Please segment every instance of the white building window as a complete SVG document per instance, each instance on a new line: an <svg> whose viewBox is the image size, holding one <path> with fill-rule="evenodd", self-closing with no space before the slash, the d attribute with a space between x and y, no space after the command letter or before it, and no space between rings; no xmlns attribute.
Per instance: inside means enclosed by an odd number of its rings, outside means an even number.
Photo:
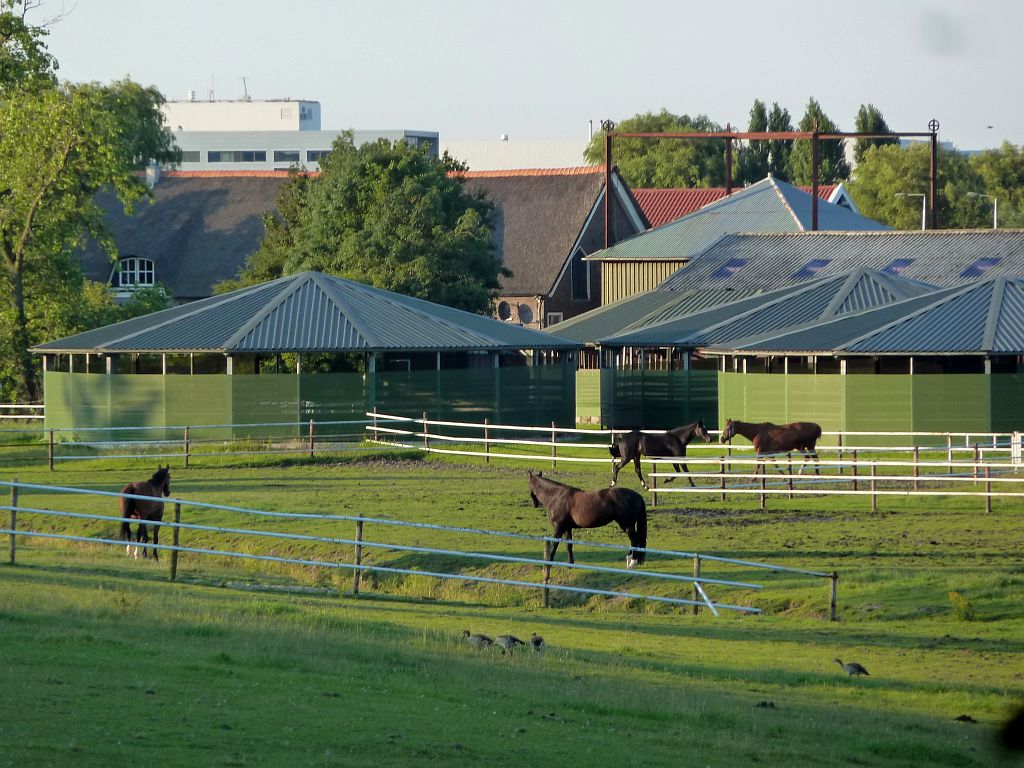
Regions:
<svg viewBox="0 0 1024 768"><path fill-rule="evenodd" d="M128 257L121 259L118 263L113 276L113 286L120 288L130 288L151 286L155 285L155 273L153 260L139 257Z"/></svg>

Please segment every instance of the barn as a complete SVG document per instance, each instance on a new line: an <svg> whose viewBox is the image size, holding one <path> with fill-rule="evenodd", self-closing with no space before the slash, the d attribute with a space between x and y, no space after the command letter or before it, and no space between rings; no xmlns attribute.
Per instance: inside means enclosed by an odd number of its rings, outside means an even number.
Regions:
<svg viewBox="0 0 1024 768"><path fill-rule="evenodd" d="M164 426L226 425L219 434L227 437L251 434L257 430L244 425L361 419L366 410L464 420L571 426L574 422L574 396L577 343L537 331L316 272L304 272L43 344L32 350L43 357L47 429L146 427L158 435Z"/></svg>

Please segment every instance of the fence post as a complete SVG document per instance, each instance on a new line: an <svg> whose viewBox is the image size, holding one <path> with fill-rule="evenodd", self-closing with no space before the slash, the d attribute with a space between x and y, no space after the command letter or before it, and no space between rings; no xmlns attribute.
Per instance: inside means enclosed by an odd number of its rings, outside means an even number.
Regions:
<svg viewBox="0 0 1024 768"><path fill-rule="evenodd" d="M761 490L760 499L760 507L761 511L765 511L766 507L766 463L764 459L761 459L755 466L755 474L759 464L760 468L760 486Z"/></svg>
<svg viewBox="0 0 1024 768"><path fill-rule="evenodd" d="M489 463L490 456L489 455L489 418L484 418L484 439L485 459L485 463Z"/></svg>
<svg viewBox="0 0 1024 768"><path fill-rule="evenodd" d="M985 469L985 513L991 513L992 509L991 488L990 467L986 466Z"/></svg>
<svg viewBox="0 0 1024 768"><path fill-rule="evenodd" d="M652 508L658 506L657 487L657 472L658 466L656 462L652 461L651 464L651 474L650 472L651 482Z"/></svg>
<svg viewBox="0 0 1024 768"><path fill-rule="evenodd" d="M180 523L181 507L180 502L176 502L174 508L174 516L173 520L175 525L172 531L172 543L174 548L170 554L170 581L176 581L178 557L178 549L180 538L180 529L177 525Z"/></svg>
<svg viewBox="0 0 1024 768"><path fill-rule="evenodd" d="M916 492L919 488L919 447L915 445L913 450L914 462L913 473L914 479L913 484L913 488Z"/></svg>
<svg viewBox="0 0 1024 768"><path fill-rule="evenodd" d="M725 487L726 488L725 466L725 462L723 458L719 458L719 467L721 495L721 500L723 503L726 499Z"/></svg>
<svg viewBox="0 0 1024 768"><path fill-rule="evenodd" d="M829 621L836 621L837 588L838 573L833 571L829 577L830 587L829 614Z"/></svg>
<svg viewBox="0 0 1024 768"><path fill-rule="evenodd" d="M950 463L952 462L952 442L951 433L946 433L947 441L947 462Z"/></svg>
<svg viewBox="0 0 1024 768"><path fill-rule="evenodd" d="M692 607L692 612L694 616L698 615L700 606L696 603L701 599L699 593L696 580L700 578L701 574L701 559L699 555L694 555L694 567L693 572L695 581L693 587L693 598L695 603Z"/></svg>
<svg viewBox="0 0 1024 768"><path fill-rule="evenodd" d="M429 451L428 424L428 416L427 412L423 412L422 418L423 432L423 446L425 451Z"/></svg>
<svg viewBox="0 0 1024 768"><path fill-rule="evenodd" d="M49 470L53 471L54 467L54 429L49 429L48 456L48 462Z"/></svg>
<svg viewBox="0 0 1024 768"><path fill-rule="evenodd" d="M791 452L787 453L788 467L788 475L787 482L789 493L788 495L791 500L793 497L792 456Z"/></svg>
<svg viewBox="0 0 1024 768"><path fill-rule="evenodd" d="M547 586L550 582L550 577L551 567L548 560L548 553L551 543L545 541L545 547L543 559L545 561L543 582L545 586L543 593L543 607L548 608L550 604L550 592Z"/></svg>
<svg viewBox="0 0 1024 768"><path fill-rule="evenodd" d="M979 474L978 471L978 464L980 456L979 445L975 442L973 453L973 461L974 465L972 470L973 472L973 478L976 484L977 483Z"/></svg>
<svg viewBox="0 0 1024 768"><path fill-rule="evenodd" d="M10 535L10 553L9 560L12 565L16 563L16 536L17 514L16 509L18 502L18 487L12 484L11 491L11 495L10 528L12 532ZM16 477L13 483L17 483Z"/></svg>
<svg viewBox="0 0 1024 768"><path fill-rule="evenodd" d="M378 423L378 415L377 406L375 405L372 412L373 428L373 438L375 442L379 442Z"/></svg>
<svg viewBox="0 0 1024 768"><path fill-rule="evenodd" d="M851 451L852 461L852 465L851 469L852 473L852 490L857 491L858 487L858 483L857 479L858 475L858 461L857 457L858 451L855 449Z"/></svg>
<svg viewBox="0 0 1024 768"><path fill-rule="evenodd" d="M356 520L356 542L354 557L355 568L353 574L353 595L358 595L360 591L362 551L363 530L364 520Z"/></svg>
<svg viewBox="0 0 1024 768"><path fill-rule="evenodd" d="M551 449L552 465L553 470L556 466L556 445L557 439L556 426L556 422L552 420L551 425L551 431L552 445Z"/></svg>
<svg viewBox="0 0 1024 768"><path fill-rule="evenodd" d="M842 464L844 454L843 449L843 433L839 431L838 438L838 462L839 460L838 473L840 475L844 474L844 468Z"/></svg>
<svg viewBox="0 0 1024 768"><path fill-rule="evenodd" d="M311 459L314 458L314 438L315 434L314 429L314 420L310 418L309 425L309 435L308 442L309 452L309 456Z"/></svg>
<svg viewBox="0 0 1024 768"><path fill-rule="evenodd" d="M189 427L187 424L184 429L184 464L185 468L189 468L190 452L190 432Z"/></svg>
<svg viewBox="0 0 1024 768"><path fill-rule="evenodd" d="M732 470L731 458L732 454L732 448L731 439L727 441L727 455L730 460L728 464L728 471L731 472Z"/></svg>
<svg viewBox="0 0 1024 768"><path fill-rule="evenodd" d="M877 465L875 461L871 461L871 478L870 483L872 512L877 512L877 506L876 483Z"/></svg>

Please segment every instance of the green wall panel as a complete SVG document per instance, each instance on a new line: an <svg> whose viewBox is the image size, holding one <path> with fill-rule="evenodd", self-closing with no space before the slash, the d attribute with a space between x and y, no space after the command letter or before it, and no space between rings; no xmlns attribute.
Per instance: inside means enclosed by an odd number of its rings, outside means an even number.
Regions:
<svg viewBox="0 0 1024 768"><path fill-rule="evenodd" d="M232 423L232 402L231 377L216 375L179 376L172 375L163 377L165 397L165 424L173 426L227 424ZM229 429L200 430L191 435L196 439L222 439L232 436ZM109 378L128 379L128 376L112 376Z"/></svg>
<svg viewBox="0 0 1024 768"><path fill-rule="evenodd" d="M951 431L955 432L978 431L988 431L990 423L990 377L983 374L954 374L950 375L916 375L911 377L913 384L913 422L915 431Z"/></svg>
<svg viewBox="0 0 1024 768"><path fill-rule="evenodd" d="M845 379L846 391L846 430L852 431L905 432L914 430L913 411L913 388L910 376L857 374L835 377ZM889 440L878 438L859 438L855 436L848 439L850 445L905 443L905 439L894 437Z"/></svg>
<svg viewBox="0 0 1024 768"><path fill-rule="evenodd" d="M601 423L601 369L583 369L576 372L576 418L579 423Z"/></svg>
<svg viewBox="0 0 1024 768"><path fill-rule="evenodd" d="M794 374L782 376L786 381L787 414L785 422L808 421L819 423L823 431L838 431L843 429L846 421L846 410L847 400L843 377L808 374ZM825 437L822 442L826 444L835 442L835 437Z"/></svg>
<svg viewBox="0 0 1024 768"><path fill-rule="evenodd" d="M716 371L644 370L624 371L612 369L601 369L601 419L603 425L618 428L637 427L655 429L670 429L702 418L710 427L716 423L718 411Z"/></svg>
<svg viewBox="0 0 1024 768"><path fill-rule="evenodd" d="M1024 430L1024 374L995 374L990 377L991 381L991 423L992 431L1007 432Z"/></svg>

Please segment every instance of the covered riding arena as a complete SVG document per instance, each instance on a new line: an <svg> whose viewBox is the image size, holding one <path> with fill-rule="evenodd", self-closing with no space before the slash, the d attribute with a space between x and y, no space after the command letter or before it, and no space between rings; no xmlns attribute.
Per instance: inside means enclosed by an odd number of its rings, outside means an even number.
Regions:
<svg viewBox="0 0 1024 768"><path fill-rule="evenodd" d="M76 430L116 427L161 427L188 425L224 425L220 432L227 438L255 433L244 425L278 424L277 432L300 431L302 422L358 420L375 407L390 413L506 423L573 425L577 342L320 273L305 272L40 345L32 351L43 356L47 428Z"/></svg>

